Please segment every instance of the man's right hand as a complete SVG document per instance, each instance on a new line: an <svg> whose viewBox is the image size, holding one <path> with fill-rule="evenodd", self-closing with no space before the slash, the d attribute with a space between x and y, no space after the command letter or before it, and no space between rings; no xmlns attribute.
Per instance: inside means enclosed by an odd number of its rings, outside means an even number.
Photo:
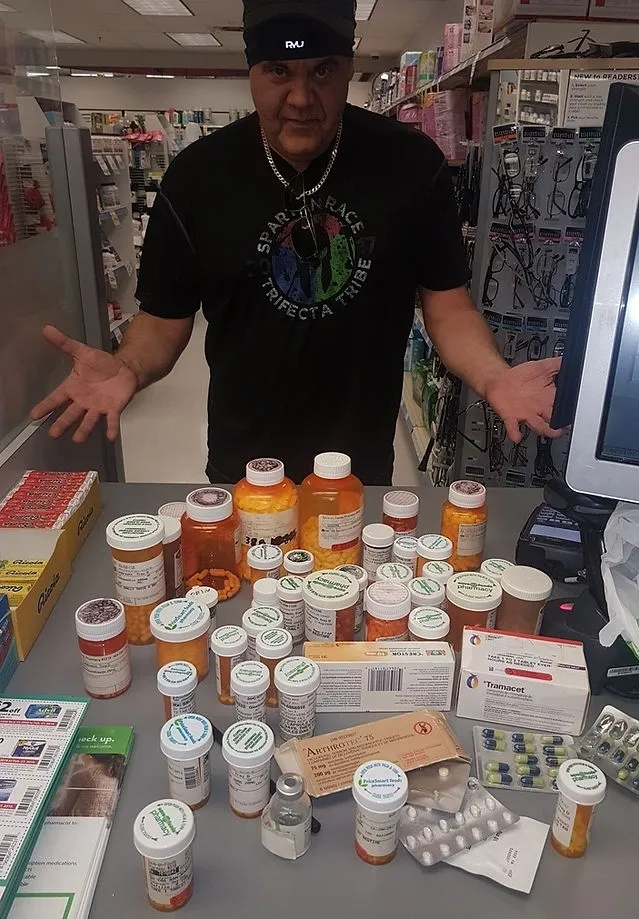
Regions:
<svg viewBox="0 0 639 919"><path fill-rule="evenodd" d="M72 440L78 444L84 443L102 416L106 416L106 430L108 439L114 441L118 437L121 413L139 389L138 380L135 373L116 356L88 346L67 336L50 324L43 329L43 336L50 344L72 358L73 366L71 373L51 394L32 409L30 417L34 420L41 420L50 413L59 409L66 408L52 425L49 434L54 438L58 438L74 425L78 425Z"/></svg>

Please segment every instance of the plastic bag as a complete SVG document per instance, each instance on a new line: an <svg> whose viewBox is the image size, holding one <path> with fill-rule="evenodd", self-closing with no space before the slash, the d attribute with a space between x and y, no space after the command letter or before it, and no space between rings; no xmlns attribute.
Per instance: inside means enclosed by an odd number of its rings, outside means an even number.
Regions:
<svg viewBox="0 0 639 919"><path fill-rule="evenodd" d="M609 618L609 622L601 629L599 637L603 647L610 647L620 635L639 660L639 506L630 503L620 502L611 516L605 531L604 538L606 550L602 557L602 573Z"/></svg>

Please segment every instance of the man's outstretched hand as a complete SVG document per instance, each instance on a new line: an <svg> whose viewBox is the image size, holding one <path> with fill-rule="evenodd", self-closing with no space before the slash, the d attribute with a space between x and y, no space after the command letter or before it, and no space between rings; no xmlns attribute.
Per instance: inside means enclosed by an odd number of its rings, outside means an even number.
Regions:
<svg viewBox="0 0 639 919"><path fill-rule="evenodd" d="M50 413L59 409L65 409L52 425L49 434L58 439L70 428L78 424L72 439L76 444L84 443L101 417L105 415L108 440L114 441L119 434L120 416L139 388L136 374L114 355L94 348L70 338L53 326L46 326L43 330L43 336L51 345L72 358L73 366L70 374L50 395L32 409L30 418L40 421Z"/></svg>
<svg viewBox="0 0 639 919"><path fill-rule="evenodd" d="M556 391L555 380L561 366L561 358L555 358L525 363L511 368L506 368L489 382L486 389L486 399L504 421L508 436L515 444L521 441L520 423L524 424L539 435L554 438L561 436L562 431L550 428L550 423Z"/></svg>

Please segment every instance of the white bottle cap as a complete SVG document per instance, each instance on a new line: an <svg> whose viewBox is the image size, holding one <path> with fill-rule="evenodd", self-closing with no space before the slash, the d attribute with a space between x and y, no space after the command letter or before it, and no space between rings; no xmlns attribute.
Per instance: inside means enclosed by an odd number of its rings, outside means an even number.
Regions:
<svg viewBox="0 0 639 919"><path fill-rule="evenodd" d="M368 585L368 574L365 569L360 566L354 565L347 564L338 566L335 570L345 572L357 580L360 590L361 591L365 590Z"/></svg>
<svg viewBox="0 0 639 919"><path fill-rule="evenodd" d="M176 800L164 799L147 805L137 816L134 825L134 845L140 855L153 860L167 860L177 857L192 845L196 834L195 818L190 807Z"/></svg>
<svg viewBox="0 0 639 919"><path fill-rule="evenodd" d="M253 597L252 604L254 607L265 606L270 607L275 605L277 594L277 581L272 578L260 578L253 585Z"/></svg>
<svg viewBox="0 0 639 919"><path fill-rule="evenodd" d="M366 611L373 616L384 620L393 621L402 619L410 614L411 604L411 596L408 587L396 580L378 580L367 588L365 603Z"/></svg>
<svg viewBox="0 0 639 919"><path fill-rule="evenodd" d="M596 766L590 762L583 760L573 759L565 762L560 766L556 780L559 793L575 804L595 806L603 801L606 795L607 781L603 772Z"/></svg>
<svg viewBox="0 0 639 919"><path fill-rule="evenodd" d="M410 613L409 620L409 631L419 638L436 641L444 639L449 634L450 628L450 619L447 613L440 609L431 607L420 607L415 609Z"/></svg>
<svg viewBox="0 0 639 919"><path fill-rule="evenodd" d="M240 656L246 652L248 645L248 636L246 632L243 628L232 625L220 627L213 632L210 639L210 645L211 649L216 655L224 657L236 657Z"/></svg>
<svg viewBox="0 0 639 919"><path fill-rule="evenodd" d="M419 607L425 606L434 607L439 607L445 601L446 595L444 586L431 578L423 577L412 579L408 586L410 591L413 604Z"/></svg>
<svg viewBox="0 0 639 919"><path fill-rule="evenodd" d="M359 585L355 578L343 571L329 570L322 570L309 575L304 582L303 592L305 602L317 609L328 611L338 611L355 606L359 598Z"/></svg>
<svg viewBox="0 0 639 919"><path fill-rule="evenodd" d="M293 696L305 696L317 691L321 681L321 673L319 665L315 662L305 657L289 657L276 665L274 676L275 685L279 692Z"/></svg>
<svg viewBox="0 0 639 919"><path fill-rule="evenodd" d="M283 562L283 553L279 547L267 544L260 544L250 548L247 554L247 562L250 567L256 570L263 571L270 571L280 567Z"/></svg>
<svg viewBox="0 0 639 919"><path fill-rule="evenodd" d="M280 660L291 655L293 648L293 639L291 633L287 630L283 628L270 628L260 632L256 638L256 653L261 658L272 660Z"/></svg>
<svg viewBox="0 0 639 919"><path fill-rule="evenodd" d="M217 607L219 599L218 593L216 589L208 586L192 587L186 594L186 599L191 600L205 606L210 612Z"/></svg>
<svg viewBox="0 0 639 919"><path fill-rule="evenodd" d="M271 458L262 458L250 461L246 467L246 478L249 483L255 486L262 487L277 485L284 481L285 475L285 471L284 464L279 460Z"/></svg>
<svg viewBox="0 0 639 919"><path fill-rule="evenodd" d="M430 534L418 538L418 555L428 560L439 561L444 561L451 557L453 553L453 545L450 539L444 536L437 534Z"/></svg>
<svg viewBox="0 0 639 919"><path fill-rule="evenodd" d="M413 568L398 562L391 562L378 566L376 573L377 580L393 580L398 581L402 584L407 585L411 582L414 576L414 572Z"/></svg>
<svg viewBox="0 0 639 919"><path fill-rule="evenodd" d="M191 492L186 498L187 514L190 519L200 522L220 522L230 517L233 512L233 503L231 494L227 490L213 487L206 487Z"/></svg>
<svg viewBox="0 0 639 919"><path fill-rule="evenodd" d="M423 565L422 575L445 586L448 581L454 574L454 569L447 561L428 561Z"/></svg>
<svg viewBox="0 0 639 919"><path fill-rule="evenodd" d="M104 641L117 636L126 629L126 617L123 605L115 599L100 598L88 601L79 607L75 614L76 632L79 637L88 641Z"/></svg>
<svg viewBox="0 0 639 919"><path fill-rule="evenodd" d="M352 465L351 459L347 454L332 452L326 452L315 457L314 466L314 474L319 477L325 479L334 480L348 477L351 473Z"/></svg>
<svg viewBox="0 0 639 919"><path fill-rule="evenodd" d="M452 576L446 586L446 596L449 602L462 609L475 612L488 612L494 610L500 605L502 598L502 588L494 579L479 572L462 572Z"/></svg>
<svg viewBox="0 0 639 919"><path fill-rule="evenodd" d="M512 566L505 571L501 579L502 591L517 599L533 602L545 601L552 595L553 583L550 577L543 572L533 568L524 566Z"/></svg>
<svg viewBox="0 0 639 919"><path fill-rule="evenodd" d="M491 577L500 582L506 570L511 567L514 567L513 563L509 561L501 559L488 559L483 562L481 566L481 572Z"/></svg>
<svg viewBox="0 0 639 919"><path fill-rule="evenodd" d="M404 491L398 491L385 494L383 501L383 514L394 519L409 519L418 516L419 510L419 500L418 496L410 492Z"/></svg>
<svg viewBox="0 0 639 919"><path fill-rule="evenodd" d="M246 633L251 638L256 638L264 629L279 628L283 625L284 620L283 615L279 609L275 607L252 607L243 614L242 621L242 626Z"/></svg>
<svg viewBox="0 0 639 919"><path fill-rule="evenodd" d="M270 685L270 673L267 667L259 661L245 661L236 665L231 672L231 691L232 695L249 696L259 696L267 692Z"/></svg>
<svg viewBox="0 0 639 919"><path fill-rule="evenodd" d="M413 562L417 557L417 538L409 536L400 536L395 539L393 547L393 554L399 561L408 561Z"/></svg>
<svg viewBox="0 0 639 919"><path fill-rule="evenodd" d="M183 661L177 661L163 666L157 673L157 689L163 696L178 697L191 693L197 688L198 682L197 670L191 663Z"/></svg>
<svg viewBox="0 0 639 919"><path fill-rule="evenodd" d="M159 508L158 515L163 518L174 518L181 519L186 512L186 502L171 502L173 503L168 503Z"/></svg>
<svg viewBox="0 0 639 919"><path fill-rule="evenodd" d="M314 566L314 558L313 554L305 550L297 550L288 551L284 558L284 569L291 574L302 575L310 574L313 570Z"/></svg>
<svg viewBox="0 0 639 919"><path fill-rule="evenodd" d="M213 729L209 720L203 716L195 714L188 714L171 719L162 727L160 744L162 753L169 759L183 761L196 759L209 753L213 746L214 740Z"/></svg>
<svg viewBox="0 0 639 919"><path fill-rule="evenodd" d="M165 545L169 545L181 536L182 530L181 522L179 519L172 517L163 517L160 515L163 523L165 532L163 542Z"/></svg>
<svg viewBox="0 0 639 919"><path fill-rule="evenodd" d="M408 778L402 769L393 763L383 760L365 762L354 773L352 785L353 796L357 804L369 811L380 814L391 814L401 809L406 803L408 796Z"/></svg>
<svg viewBox="0 0 639 919"><path fill-rule="evenodd" d="M303 578L291 575L287 575L276 582L277 586L277 598L279 602L299 602L303 600Z"/></svg>
<svg viewBox="0 0 639 919"><path fill-rule="evenodd" d="M250 721L242 721L234 724L226 730L223 736L222 751L223 757L228 764L238 768L247 769L256 768L269 762L272 758L275 748L275 740L273 732L269 726L260 722Z"/></svg>
<svg viewBox="0 0 639 919"><path fill-rule="evenodd" d="M124 551L138 551L151 548L164 542L164 524L161 518L156 516L140 514L123 516L111 522L106 528L106 541L111 548Z"/></svg>
<svg viewBox="0 0 639 919"><path fill-rule="evenodd" d="M365 544L374 548L384 548L393 546L395 538L395 531L389 526L382 524L371 524L364 527L362 534L362 539Z"/></svg>
<svg viewBox="0 0 639 919"><path fill-rule="evenodd" d="M451 484L449 491L449 499L450 503L457 507L469 509L482 507L486 502L486 496L487 494L485 486L477 482L471 481L459 481Z"/></svg>
<svg viewBox="0 0 639 919"><path fill-rule="evenodd" d="M201 604L185 598L177 598L165 602L157 606L153 611L150 618L150 630L156 640L172 643L186 642L199 638L209 632L211 619L209 609Z"/></svg>

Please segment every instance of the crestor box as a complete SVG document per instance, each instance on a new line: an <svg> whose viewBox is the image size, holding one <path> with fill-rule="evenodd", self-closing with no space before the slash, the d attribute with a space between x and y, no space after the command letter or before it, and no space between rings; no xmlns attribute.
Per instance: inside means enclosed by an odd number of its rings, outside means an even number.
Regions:
<svg viewBox="0 0 639 919"><path fill-rule="evenodd" d="M590 696L588 672L581 643L466 627L463 634L457 716L536 730L581 735L587 713Z"/></svg>

